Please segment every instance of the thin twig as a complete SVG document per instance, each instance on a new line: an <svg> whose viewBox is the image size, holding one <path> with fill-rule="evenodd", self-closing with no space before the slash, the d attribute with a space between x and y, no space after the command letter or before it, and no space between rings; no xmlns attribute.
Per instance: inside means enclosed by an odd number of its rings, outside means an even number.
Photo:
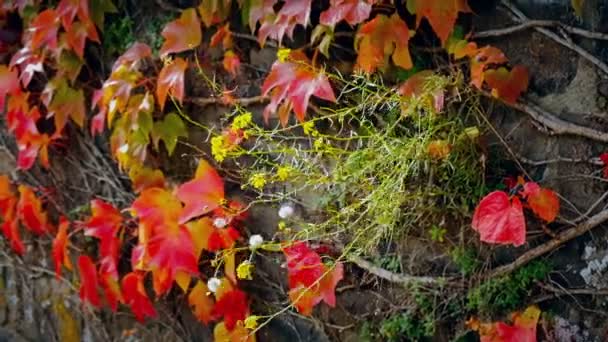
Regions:
<svg viewBox="0 0 608 342"><path fill-rule="evenodd" d="M541 108L535 105L524 102L522 98L519 103L510 103L501 100L504 104L527 114L535 120L551 130L555 134L567 134L585 137L597 141L604 142L608 142L608 133L572 123L561 119ZM488 97L495 98L489 92L481 91L482 94Z"/></svg>
<svg viewBox="0 0 608 342"><path fill-rule="evenodd" d="M254 104L262 103L268 100L268 97L262 96L254 96L247 98L238 98L227 101L225 99L217 97L213 98L209 98L197 97L188 98L186 101L193 103L200 106L217 105L228 106L232 106L237 104L241 106L248 106Z"/></svg>
<svg viewBox="0 0 608 342"><path fill-rule="evenodd" d="M571 240L587 232L608 220L608 209L606 209L593 216L586 221L572 228L563 231L557 234L556 238L550 240L545 243L535 247L529 250L520 256L514 261L506 265L501 266L494 269L488 274L488 278L498 277L512 272L540 256L552 251L566 242Z"/></svg>
<svg viewBox="0 0 608 342"><path fill-rule="evenodd" d="M524 30L537 27L557 27L568 33L579 36L591 39L604 40L608 40L608 34L604 33L586 30L577 27L566 25L558 21L544 20L529 20L519 24L508 27L478 32L472 35L472 39L489 38L512 34Z"/></svg>
<svg viewBox="0 0 608 342"><path fill-rule="evenodd" d="M452 278L442 277L416 276L394 273L383 268L373 265L372 263L357 256L351 256L349 260L368 272L377 276L378 277L394 283L411 284L421 283L426 284L432 284L434 285L447 283Z"/></svg>
<svg viewBox="0 0 608 342"><path fill-rule="evenodd" d="M608 74L608 66L602 61L598 58L594 56L580 46L573 43L559 36L553 32L543 27L535 26L534 29L539 32L558 43L559 44L564 46L579 54L582 57L586 59L597 67L605 73ZM502 4L510 10L512 14L513 19L518 21L525 22L531 20L525 16L521 11L508 0L503 0Z"/></svg>

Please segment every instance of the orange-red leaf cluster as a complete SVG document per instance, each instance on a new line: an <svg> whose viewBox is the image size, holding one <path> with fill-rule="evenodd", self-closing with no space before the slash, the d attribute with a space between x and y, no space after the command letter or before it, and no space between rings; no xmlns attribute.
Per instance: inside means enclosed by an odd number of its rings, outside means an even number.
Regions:
<svg viewBox="0 0 608 342"><path fill-rule="evenodd" d="M522 312L514 313L512 316L513 325L502 322L484 323L480 322L476 319L470 319L467 323L471 329L479 332L481 342L537 342L537 326L541 311L537 306L530 306Z"/></svg>
<svg viewBox="0 0 608 342"><path fill-rule="evenodd" d="M340 262L332 266L325 265L322 261L320 256L305 243L300 241L283 248L287 261L289 292L289 296L292 302L298 311L305 315L310 315L314 306L323 301L333 308L335 305L335 287L339 281L343 278L343 266Z"/></svg>
<svg viewBox="0 0 608 342"><path fill-rule="evenodd" d="M525 204L540 218L549 223L554 221L559 212L559 200L555 192L549 189L541 188L536 182L526 182L523 186L523 191L511 196L503 191L495 191L485 196L480 202L475 210L472 226L480 235L480 240L485 242L499 244L512 244L515 246L519 246L525 243L526 235L526 224L523 211L522 200L525 200Z"/></svg>
<svg viewBox="0 0 608 342"><path fill-rule="evenodd" d="M321 71L315 70L310 64L307 57L301 51L291 51L287 60L283 62L279 60L274 63L270 72L263 84L262 89L263 96L269 95L271 100L264 110L264 116L267 121L271 114L278 112L279 118L283 126L286 126L289 118L289 113L293 110L298 120L303 121L305 117L309 101L312 95L328 101L335 102L336 98L326 75Z"/></svg>

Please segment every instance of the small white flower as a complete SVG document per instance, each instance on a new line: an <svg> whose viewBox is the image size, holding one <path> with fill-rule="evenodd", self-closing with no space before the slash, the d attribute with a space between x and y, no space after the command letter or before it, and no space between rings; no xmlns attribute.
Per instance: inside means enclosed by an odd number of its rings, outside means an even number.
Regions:
<svg viewBox="0 0 608 342"><path fill-rule="evenodd" d="M224 228L228 223L226 219L222 217L218 217L213 220L213 225L217 228Z"/></svg>
<svg viewBox="0 0 608 342"><path fill-rule="evenodd" d="M208 290L214 293L217 291L221 284L221 280L215 277L213 277L209 279L207 283Z"/></svg>
<svg viewBox="0 0 608 342"><path fill-rule="evenodd" d="M249 244L251 248L256 248L260 246L264 241L263 237L259 234L255 234L255 235L250 236L249 240Z"/></svg>
<svg viewBox="0 0 608 342"><path fill-rule="evenodd" d="M289 203L283 203L279 209L278 214L281 219L286 219L292 216L293 215L295 210L293 204Z"/></svg>

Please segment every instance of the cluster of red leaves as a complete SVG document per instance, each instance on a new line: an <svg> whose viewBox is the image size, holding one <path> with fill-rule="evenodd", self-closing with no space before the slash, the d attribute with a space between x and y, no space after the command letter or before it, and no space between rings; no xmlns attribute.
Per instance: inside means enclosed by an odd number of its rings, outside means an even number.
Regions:
<svg viewBox="0 0 608 342"><path fill-rule="evenodd" d="M479 89L483 89L484 81L491 90L492 95L509 103L515 103L521 94L527 90L529 81L528 70L519 64L509 70L503 65L508 62L503 52L497 48L490 46L478 48L476 43L463 40L456 41L448 42L448 50L457 59L465 57L469 57L470 61L470 72L471 84Z"/></svg>
<svg viewBox="0 0 608 342"><path fill-rule="evenodd" d="M241 235L234 226L244 219L243 205L225 198L223 181L215 169L202 159L193 179L172 190L158 184L144 188L129 209L139 223L135 232L129 227L120 211L110 204L98 199L91 201L91 215L84 221L76 223L86 235L99 240L98 254L96 258L86 255L80 255L77 262L78 272L80 276L80 296L83 302L87 302L96 307L102 307L101 289L105 302L115 312L121 303L129 306L138 320L142 321L147 317L156 317L157 313L144 286L146 275L151 274L153 288L157 297L163 296L176 284L186 293L197 317L206 324L218 320L224 320L216 331L244 339L249 334L242 324L249 314L247 295L236 287L235 264L235 254L231 252L224 253L225 277L214 296L210 295L204 281L200 278L199 261L203 251L216 252L232 249ZM38 235L49 233L53 230L48 222L41 202L30 188L22 185L18 188L19 195L13 192L8 177L0 175L0 207L3 223L3 232L17 254L23 254L25 250L19 236L19 223L32 233ZM61 216L58 230L52 244L52 254L57 277L61 276L62 266L72 269L68 250L70 222ZM135 236L138 242L131 252L132 271L121 278L117 268L123 246L131 236ZM191 277L199 278L194 287L190 290Z"/></svg>
<svg viewBox="0 0 608 342"><path fill-rule="evenodd" d="M538 321L540 316L540 309L536 306L531 306L522 312L514 313L511 318L513 324L510 325L503 322L483 323L474 318L469 320L467 324L471 329L479 332L481 342L537 342L537 333L536 333Z"/></svg>
<svg viewBox="0 0 608 342"><path fill-rule="evenodd" d="M0 213L2 220L2 232L16 254L23 255L25 252L25 247L21 239L20 226L24 227L28 231L33 234L39 236L51 233L54 229L52 225L48 222L46 211L43 209L42 202L30 187L23 185L18 186L18 195L14 192L9 178L4 175L0 175Z"/></svg>
<svg viewBox="0 0 608 342"><path fill-rule="evenodd" d="M289 296L293 304L299 312L305 315L310 315L314 306L323 301L333 308L335 305L335 288L337 284L343 277L343 266L340 262L332 266L325 265L322 261L320 256L314 251L304 242L295 242L283 248L287 263L289 291Z"/></svg>
<svg viewBox="0 0 608 342"><path fill-rule="evenodd" d="M518 247L526 242L526 225L522 201L535 214L547 223L553 222L559 213L559 200L555 192L549 189L542 188L535 182L522 182L516 187L523 189L512 196L503 191L494 191L484 197L478 205L475 211L472 224L473 229L479 232L481 241L498 244L512 244Z"/></svg>
<svg viewBox="0 0 608 342"><path fill-rule="evenodd" d="M85 99L83 91L75 89L73 85L84 62L84 48L87 40L100 42L97 30L100 23L94 21L90 13L89 1L61 0L57 7L45 9L31 18L22 34L22 48L12 56L9 66L0 65L0 107L4 108L5 96L10 96L7 108L7 120L10 131L14 133L19 150L18 167L22 169L31 169L38 155L43 166L48 167L48 146L52 141L61 137L69 116L78 126L83 127L85 119ZM53 77L46 85L39 99L29 101L30 94L27 90L35 73L45 72L45 65L52 65L56 71ZM40 120L53 118L55 125L53 135L39 132L37 125ZM1 14L13 11L23 11L23 7L14 1L11 5L0 7ZM105 9L113 9L106 6Z"/></svg>
<svg viewBox="0 0 608 342"><path fill-rule="evenodd" d="M291 51L285 61L278 60L273 65L269 74L262 85L262 92L264 96L269 95L271 100L264 110L264 117L267 121L270 115L278 111L279 118L282 125L286 126L289 119L289 113L293 110L298 120L303 121L305 117L309 100L312 95L325 100L335 102L336 98L326 75L322 72L316 70L311 66L307 57L300 51Z"/></svg>

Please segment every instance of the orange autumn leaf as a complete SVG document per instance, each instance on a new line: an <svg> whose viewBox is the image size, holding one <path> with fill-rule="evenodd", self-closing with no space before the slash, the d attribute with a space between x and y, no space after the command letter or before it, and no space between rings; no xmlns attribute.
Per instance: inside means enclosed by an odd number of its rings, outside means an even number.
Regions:
<svg viewBox="0 0 608 342"><path fill-rule="evenodd" d="M194 8L190 8L185 10L184 10L179 18L167 24L161 33L165 40L160 50L161 57L171 53L181 52L187 50L193 49L199 46L202 38L202 34L199 19Z"/></svg>
<svg viewBox="0 0 608 342"><path fill-rule="evenodd" d="M405 22L396 13L389 17L382 14L377 16L360 27L355 39L355 48L358 53L356 64L358 69L370 74L379 68L385 68L388 64L388 57L392 57L394 64L405 69L411 69L413 66L409 50L408 43L410 36L410 32Z"/></svg>
<svg viewBox="0 0 608 342"><path fill-rule="evenodd" d="M191 291L188 296L188 303L192 307L194 315L197 319L205 324L209 324L212 320L212 312L214 304L214 301L212 297L208 295L210 292L205 282L199 280Z"/></svg>
<svg viewBox="0 0 608 342"><path fill-rule="evenodd" d="M526 68L520 65L516 65L510 72L504 66L497 69L490 69L485 71L484 76L485 81L492 89L492 94L496 97L500 98L509 103L515 103L521 94L527 90L529 81L528 76L528 72Z"/></svg>
<svg viewBox="0 0 608 342"><path fill-rule="evenodd" d="M35 194L32 189L24 185L20 185L18 189L20 196L17 206L17 215L22 224L31 232L37 235L42 235L49 232L46 213L42 208L42 202Z"/></svg>
<svg viewBox="0 0 608 342"><path fill-rule="evenodd" d="M143 322L146 317L156 318L157 313L146 292L143 282L143 274L132 272L123 277L121 282L124 294L125 304L129 305L137 320Z"/></svg>
<svg viewBox="0 0 608 342"><path fill-rule="evenodd" d="M179 220L180 224L188 221L193 218L210 212L219 207L224 200L224 182L215 169L205 160L201 159L197 168L194 179L179 186L176 192L177 198L184 203L184 207L180 215Z"/></svg>
<svg viewBox="0 0 608 342"><path fill-rule="evenodd" d="M542 188L535 182L528 182L524 184L524 188L522 194L524 198L526 198L527 203L535 214L542 219L549 223L553 222L559 213L560 203L556 193L550 189Z"/></svg>
<svg viewBox="0 0 608 342"><path fill-rule="evenodd" d="M171 231L174 232L178 230L178 219L182 210L182 206L178 199L168 190L160 188L150 188L141 192L137 199L132 203L131 208L136 217L139 219L140 229L139 238L140 242L146 243L153 234L163 233Z"/></svg>
<svg viewBox="0 0 608 342"><path fill-rule="evenodd" d="M208 217L204 217L194 221L187 222L187 226L193 238L195 255L198 257L203 250L214 252L224 249L230 248L234 246L235 242L240 236L239 232L231 226L228 226L219 228L214 225L212 220Z"/></svg>
<svg viewBox="0 0 608 342"><path fill-rule="evenodd" d="M19 83L18 74L16 70L11 70L5 65L0 65L0 108L4 109L6 96L18 90L19 90Z"/></svg>
<svg viewBox="0 0 608 342"><path fill-rule="evenodd" d="M513 324L510 325L503 322L483 323L473 320L473 324L469 324L473 330L479 331L481 342L536 342L537 338L536 334L537 326L541 311L537 306L530 306L521 313L515 313L512 318Z"/></svg>
<svg viewBox="0 0 608 342"><path fill-rule="evenodd" d="M5 175L0 175L0 217L2 220L1 230L5 237L9 242L14 252L22 256L25 252L25 247L20 238L18 219L16 215L16 208L18 200L17 198L11 189L10 179Z"/></svg>
<svg viewBox="0 0 608 342"><path fill-rule="evenodd" d="M55 275L58 280L61 273L61 266L64 266L71 271L72 267L67 248L68 244L67 233L70 223L66 218L62 216L58 227L58 232L55 238L52 243L52 252L53 260L55 268Z"/></svg>
<svg viewBox="0 0 608 342"><path fill-rule="evenodd" d="M416 23L416 27L418 27L422 19L426 18L444 46L451 32L453 31L459 12L470 12L465 0L407 0L407 9L412 13L415 13L417 18Z"/></svg>
<svg viewBox="0 0 608 342"><path fill-rule="evenodd" d="M433 159L439 160L444 159L450 154L452 148L448 141L444 140L433 140L428 144L427 148L427 152L429 156Z"/></svg>
<svg viewBox="0 0 608 342"><path fill-rule="evenodd" d="M66 31L66 39L68 44L72 49L76 53L80 59L84 59L84 51L86 40L88 39L99 43L100 41L96 30L94 25L92 21L83 22L79 21L74 23L70 29Z"/></svg>
<svg viewBox="0 0 608 342"><path fill-rule="evenodd" d="M226 25L221 26L211 38L208 46L213 47L219 46L220 42L222 44L224 49L231 49L233 44L232 39L232 33L229 28L229 23L224 24Z"/></svg>
<svg viewBox="0 0 608 342"><path fill-rule="evenodd" d="M481 89L485 78L485 74L484 72L487 66L493 64L502 64L507 62L507 59L503 52L499 49L491 46L485 46L485 47L477 49L471 57L470 66L471 80L471 84L472 84L479 89Z"/></svg>
<svg viewBox="0 0 608 342"><path fill-rule="evenodd" d="M239 71L241 63L239 57L231 50L229 50L224 53L223 65L224 69L232 75L232 77L236 77Z"/></svg>
<svg viewBox="0 0 608 342"><path fill-rule="evenodd" d="M213 25L221 22L225 20L230 13L231 5L231 0L202 0L201 4L197 8L203 22L205 26L209 27Z"/></svg>
<svg viewBox="0 0 608 342"><path fill-rule="evenodd" d="M219 322L214 328L214 342L256 342L255 335L250 332L246 327L245 329L243 322L238 322L232 330L228 330L224 322Z"/></svg>
<svg viewBox="0 0 608 342"><path fill-rule="evenodd" d="M153 169L140 165L136 165L129 170L129 177L132 183L132 188L135 193L139 193L146 189L155 187L160 188L164 188L166 184L164 175L162 171L157 169Z"/></svg>
<svg viewBox="0 0 608 342"><path fill-rule="evenodd" d="M178 100L180 104L182 103L184 94L184 74L188 64L184 59L177 57L170 63L165 65L159 73L156 90L156 94L159 105L163 111L167 95L169 94Z"/></svg>
<svg viewBox="0 0 608 342"><path fill-rule="evenodd" d="M60 23L59 18L55 10L53 9L46 9L38 14L32 21L28 29L31 34L31 38L30 42L32 50L36 50L41 47L46 46L51 49L55 49L57 46L57 35Z"/></svg>
<svg viewBox="0 0 608 342"><path fill-rule="evenodd" d="M78 259L78 266L80 278L81 283L79 293L80 299L84 302L88 302L92 305L96 307L100 307L101 305L100 299L98 293L98 283L97 272L94 264L91 258L85 255L81 255Z"/></svg>

